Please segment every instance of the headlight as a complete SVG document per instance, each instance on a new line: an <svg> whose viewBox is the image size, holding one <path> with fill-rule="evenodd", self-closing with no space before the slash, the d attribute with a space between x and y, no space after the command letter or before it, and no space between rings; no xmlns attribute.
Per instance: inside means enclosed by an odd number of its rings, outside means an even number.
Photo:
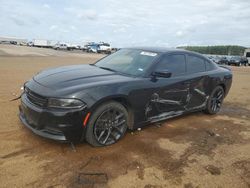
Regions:
<svg viewBox="0 0 250 188"><path fill-rule="evenodd" d="M54 98L50 98L48 101L48 107L55 108L79 108L86 107L86 104L80 100L76 99L62 99Z"/></svg>

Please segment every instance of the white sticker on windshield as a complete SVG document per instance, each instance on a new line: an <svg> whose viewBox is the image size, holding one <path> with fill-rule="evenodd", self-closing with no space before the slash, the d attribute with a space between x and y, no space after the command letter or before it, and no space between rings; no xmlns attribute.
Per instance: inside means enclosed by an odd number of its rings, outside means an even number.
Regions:
<svg viewBox="0 0 250 188"><path fill-rule="evenodd" d="M141 55L152 56L153 57L157 55L157 53L149 52L143 51L140 53Z"/></svg>
<svg viewBox="0 0 250 188"><path fill-rule="evenodd" d="M143 72L143 69L142 68L138 68L139 71Z"/></svg>

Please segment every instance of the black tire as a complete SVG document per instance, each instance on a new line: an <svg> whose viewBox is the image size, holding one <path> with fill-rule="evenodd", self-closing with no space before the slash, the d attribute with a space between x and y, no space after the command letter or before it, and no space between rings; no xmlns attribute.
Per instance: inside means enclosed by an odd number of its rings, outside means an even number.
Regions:
<svg viewBox="0 0 250 188"><path fill-rule="evenodd" d="M222 88L224 87L218 86L212 91L212 92L208 99L207 104L205 111L206 113L211 114L215 114L219 112L224 99L225 93L224 89Z"/></svg>
<svg viewBox="0 0 250 188"><path fill-rule="evenodd" d="M98 147L103 146L107 146L115 143L123 137L126 132L128 125L128 113L125 107L121 104L117 102L113 101L109 101L109 102L104 103L98 107L97 108L92 114L90 117L87 127L85 138L86 140L90 145Z"/></svg>

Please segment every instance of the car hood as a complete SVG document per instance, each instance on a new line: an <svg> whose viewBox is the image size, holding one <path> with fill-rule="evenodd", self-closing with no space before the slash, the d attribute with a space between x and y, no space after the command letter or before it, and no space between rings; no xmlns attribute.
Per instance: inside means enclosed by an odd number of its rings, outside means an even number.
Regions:
<svg viewBox="0 0 250 188"><path fill-rule="evenodd" d="M67 66L46 70L41 72L35 76L33 78L34 81L43 86L51 89L60 90L71 89L84 88L93 87L99 85L103 85L112 83L119 82L127 81L132 79L132 77L125 76L111 71L105 70L95 66L87 65L76 65L74 66Z"/></svg>

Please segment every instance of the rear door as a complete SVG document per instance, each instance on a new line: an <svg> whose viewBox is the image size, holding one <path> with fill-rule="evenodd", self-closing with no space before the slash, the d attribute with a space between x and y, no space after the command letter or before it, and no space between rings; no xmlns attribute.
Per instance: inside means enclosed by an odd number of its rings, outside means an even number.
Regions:
<svg viewBox="0 0 250 188"><path fill-rule="evenodd" d="M198 55L188 54L187 56L186 54L187 64L187 81L186 81L189 92L189 93L186 106L185 105L186 110L193 110L203 108L206 104L207 97L206 93L206 89L205 87L208 76L206 70L206 60Z"/></svg>

